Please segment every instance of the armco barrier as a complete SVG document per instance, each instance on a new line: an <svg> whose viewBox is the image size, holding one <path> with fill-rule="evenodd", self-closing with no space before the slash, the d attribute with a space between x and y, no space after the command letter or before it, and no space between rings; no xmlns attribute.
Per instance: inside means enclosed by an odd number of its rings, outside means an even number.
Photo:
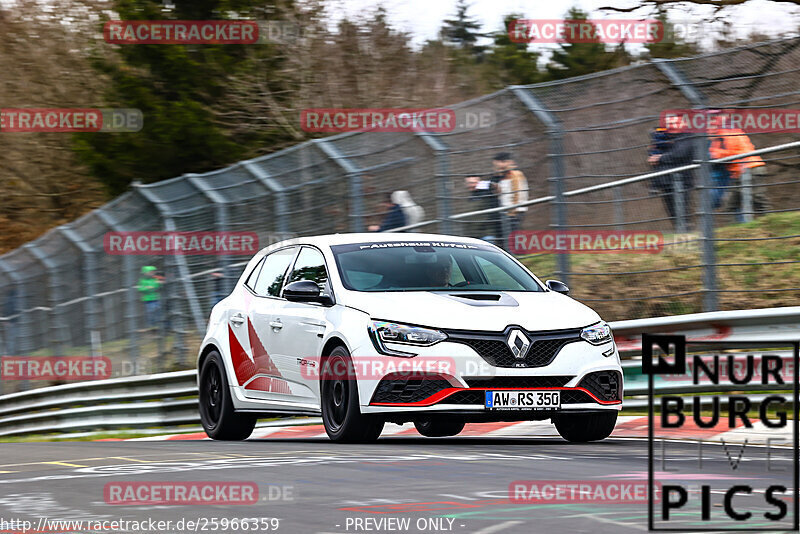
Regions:
<svg viewBox="0 0 800 534"><path fill-rule="evenodd" d="M196 370L85 382L41 388L0 397L0 436L42 433L158 427L186 424L198 424ZM641 361L636 358L640 342L635 339L643 333L673 333L686 335L689 341L800 341L800 306L768 309L712 312L659 318L611 322L623 359L623 370L628 379L640 374ZM725 386L678 384L658 384L659 392L682 393L725 390ZM645 385L626 386L624 408L646 408L647 399L633 398L647 393ZM752 398L756 404L764 394ZM736 386L737 390L747 390L746 386Z"/></svg>

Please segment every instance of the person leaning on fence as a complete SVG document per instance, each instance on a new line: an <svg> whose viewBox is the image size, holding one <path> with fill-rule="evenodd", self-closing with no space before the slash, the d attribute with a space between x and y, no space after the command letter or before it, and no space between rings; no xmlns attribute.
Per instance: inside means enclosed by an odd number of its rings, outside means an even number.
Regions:
<svg viewBox="0 0 800 534"><path fill-rule="evenodd" d="M654 167L656 166L660 157L671 145L673 136L668 132L666 127L660 126L652 130L650 134L651 142L648 148L648 162ZM665 187L671 180L670 175L663 175L650 178L649 183L652 195L660 195L664 194Z"/></svg>
<svg viewBox="0 0 800 534"><path fill-rule="evenodd" d="M724 205L724 211L735 213L738 222L743 222L742 189L741 185L743 173L750 173L753 211L761 214L770 208L764 185L766 168L763 160L758 154L736 160L724 165L727 172L728 178L726 185L734 185ZM711 139L710 149L711 157L715 159L752 152L755 148L747 135L741 129L731 129L722 128L714 130ZM721 196L715 204L716 209L721 203ZM713 167L724 167L721 164Z"/></svg>
<svg viewBox="0 0 800 534"><path fill-rule="evenodd" d="M499 176L493 175L487 178L483 178L476 176L471 176L465 179L466 185L470 192L469 201L475 204L475 211L499 208L498 189L497 182L499 182ZM469 221L471 222L470 228L474 229L471 234L482 239L491 241L502 234L499 212L494 212L486 214L479 215Z"/></svg>
<svg viewBox="0 0 800 534"><path fill-rule="evenodd" d="M138 282L137 288L140 293L140 297L145 309L145 316L148 328L152 328L158 326L160 318L161 307L160 304L160 287L162 280L156 274L157 269L153 266L143 266L141 269L142 276Z"/></svg>
<svg viewBox="0 0 800 534"><path fill-rule="evenodd" d="M384 219L380 225L372 225L368 227L368 230L372 232L381 232L405 226L406 224L406 217L401 206L393 201L393 194L387 193L384 200L381 204L385 212Z"/></svg>
<svg viewBox="0 0 800 534"><path fill-rule="evenodd" d="M693 162L694 150L693 135L677 132L675 122L671 121L666 124L666 129L660 131L656 130L651 136L653 142L651 146L648 161L656 171L661 171L690 164ZM683 212L684 216L688 220L692 210L691 205L691 191L694 186L694 179L691 170L689 170L667 174L654 178L651 184L662 196L663 202L669 218L673 221L673 225L678 226L676 218L676 191L679 186L682 190Z"/></svg>
<svg viewBox="0 0 800 534"><path fill-rule="evenodd" d="M416 204L408 191L399 190L393 192L391 195L391 202L395 205L400 206L405 218L405 225L414 225L419 223L423 220L425 213L423 208L417 204Z"/></svg>
<svg viewBox="0 0 800 534"><path fill-rule="evenodd" d="M499 205L503 207L510 207L528 201L529 186L526 178L522 172L516 168L516 164L509 153L501 153L494 157L493 163L495 170L501 177L498 183ZM513 207L502 214L508 222L507 232L517 231L521 225L521 220L527 210L527 206Z"/></svg>
<svg viewBox="0 0 800 534"><path fill-rule="evenodd" d="M466 184L470 192L470 200L479 203L478 210L489 209L511 206L518 203L525 202L528 198L528 183L523 173L517 169L511 155L507 152L500 152L493 159L493 174L487 178L473 176L466 178ZM479 216L478 222L479 226L478 236L489 241L500 239L503 234L503 226L504 218L508 225L508 232L518 229L521 223L522 214L527 211L527 207L511 208L503 213L495 212Z"/></svg>

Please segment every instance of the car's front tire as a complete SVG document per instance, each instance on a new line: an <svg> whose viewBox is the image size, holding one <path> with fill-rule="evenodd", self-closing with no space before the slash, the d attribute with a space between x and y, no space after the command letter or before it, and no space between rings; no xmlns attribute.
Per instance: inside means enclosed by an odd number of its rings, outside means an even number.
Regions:
<svg viewBox="0 0 800 534"><path fill-rule="evenodd" d="M417 431L422 435L428 437L441 437L454 436L460 433L463 429L466 422L462 419L450 417L448 418L432 416L419 419L414 422Z"/></svg>
<svg viewBox="0 0 800 534"><path fill-rule="evenodd" d="M615 426L617 418L617 411L608 410L602 412L583 414L572 414L562 413L553 417L553 422L560 435L566 440L572 442L586 442L602 440L609 436L612 432Z"/></svg>
<svg viewBox="0 0 800 534"><path fill-rule="evenodd" d="M323 362L321 377L321 407L323 421L326 432L331 440L338 442L364 443L377 441L383 429L384 421L378 417L361 413L356 376L349 352L345 347L339 346L334 348Z"/></svg>
<svg viewBox="0 0 800 534"><path fill-rule="evenodd" d="M258 419L250 414L237 413L234 408L225 370L220 354L216 351L212 351L206 357L200 370L199 387L199 406L201 421L207 435L211 438L217 440L243 440L250 436Z"/></svg>

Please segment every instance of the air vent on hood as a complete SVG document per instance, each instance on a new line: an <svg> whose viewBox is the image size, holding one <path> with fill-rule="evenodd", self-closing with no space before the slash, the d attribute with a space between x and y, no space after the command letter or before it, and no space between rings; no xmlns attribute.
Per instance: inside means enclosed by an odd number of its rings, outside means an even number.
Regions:
<svg viewBox="0 0 800 534"><path fill-rule="evenodd" d="M463 305L478 307L499 306L515 307L519 305L515 299L505 292L489 293L468 292L442 292L437 294L445 298L450 299Z"/></svg>
<svg viewBox="0 0 800 534"><path fill-rule="evenodd" d="M464 294L450 294L450 296L465 299L484 301L499 301L502 295L498 294L485 294L469 293Z"/></svg>

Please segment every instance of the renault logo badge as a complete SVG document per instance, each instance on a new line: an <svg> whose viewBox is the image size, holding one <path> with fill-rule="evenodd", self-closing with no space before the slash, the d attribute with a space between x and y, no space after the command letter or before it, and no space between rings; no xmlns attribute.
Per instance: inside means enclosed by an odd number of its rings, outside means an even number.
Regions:
<svg viewBox="0 0 800 534"><path fill-rule="evenodd" d="M509 348L516 359L524 359L526 356L530 346L530 341L520 329L514 329L509 334L506 341Z"/></svg>

